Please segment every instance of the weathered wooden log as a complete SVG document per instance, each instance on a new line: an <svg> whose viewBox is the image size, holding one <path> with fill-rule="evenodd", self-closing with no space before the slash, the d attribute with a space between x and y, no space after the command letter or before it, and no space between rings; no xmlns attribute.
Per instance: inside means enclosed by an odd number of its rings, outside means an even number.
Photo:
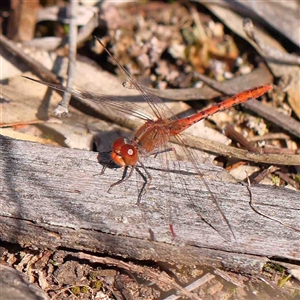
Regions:
<svg viewBox="0 0 300 300"><path fill-rule="evenodd" d="M250 195L246 186L232 181L221 180L219 176L220 169L210 165L202 165L202 172L207 179L213 192L220 191L216 195L219 204L229 221L235 235L235 239L212 201L209 193L193 170L192 165L182 162L170 162L170 168L181 165L171 173L160 169L158 158L150 158L144 161L154 179L139 206L136 204L138 191L136 182L141 183L141 178L134 176L108 193L107 188L122 176L121 169L107 169L104 175L100 175L101 170L96 153L85 151L41 145L36 143L15 140L0 136L1 193L0 200L0 232L1 240L33 247L55 249L62 247L104 254L110 254L142 260L164 261L189 265L204 264L227 268L252 274L260 271L268 258L288 260L295 264L300 261L300 233L275 221L256 213L249 207ZM299 192L288 189L262 185L251 186L252 198L257 209L291 227L299 228L300 220L299 205L300 201ZM169 225L173 225L176 236L172 236ZM204 223L200 215L208 222Z"/></svg>

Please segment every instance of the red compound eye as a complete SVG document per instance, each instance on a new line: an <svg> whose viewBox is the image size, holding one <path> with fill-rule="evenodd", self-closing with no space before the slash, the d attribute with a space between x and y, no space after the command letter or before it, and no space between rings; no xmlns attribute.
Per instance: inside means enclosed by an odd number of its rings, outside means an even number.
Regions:
<svg viewBox="0 0 300 300"><path fill-rule="evenodd" d="M138 152L136 147L130 144L126 144L122 146L121 151L121 155L126 165L136 165L136 164L138 160Z"/></svg>
<svg viewBox="0 0 300 300"><path fill-rule="evenodd" d="M119 154L121 153L121 148L125 143L126 145L125 140L124 138L119 138L117 139L116 139L112 146L112 151L113 151Z"/></svg>
<svg viewBox="0 0 300 300"><path fill-rule="evenodd" d="M123 138L119 138L113 143L112 148L111 159L117 164L121 166L125 166L134 165L137 163L138 159L138 152L135 146L126 143L126 140Z"/></svg>

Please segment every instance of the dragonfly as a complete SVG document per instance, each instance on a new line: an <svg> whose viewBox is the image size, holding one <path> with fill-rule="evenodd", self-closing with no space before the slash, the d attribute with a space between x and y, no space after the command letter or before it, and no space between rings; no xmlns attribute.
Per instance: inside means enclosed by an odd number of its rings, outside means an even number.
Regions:
<svg viewBox="0 0 300 300"><path fill-rule="evenodd" d="M86 91L82 91L49 82L42 81L24 76L26 78L49 87L56 90L69 93L78 98L84 100L88 100L97 104L109 107L117 111L134 116L143 120L144 124L135 131L130 138L119 137L113 142L110 154L111 162L124 169L122 178L116 182L111 184L109 190L129 179L135 169L143 179L144 183L138 194L137 204L141 203L141 199L149 187L152 180L152 176L143 163L143 158L150 155L158 155L170 151L174 151L174 148L165 147L173 136L181 146L187 159L192 163L206 189L216 208L227 225L234 239L235 235L229 221L220 206L215 195L211 190L207 181L202 174L201 170L197 161L197 156L188 146L181 134L185 130L202 120L220 111L225 110L254 98L258 98L272 89L272 85L264 85L247 90L240 93L208 108L187 117L179 118L172 113L163 100L152 94L148 88L139 84L108 50L99 38L95 37L113 61L122 71L126 78L126 82L122 84L124 87L136 90L140 93L150 109L152 115L150 116L139 110L139 106L135 103L113 96L107 96ZM173 236L176 236L173 226L170 221L169 227ZM213 224L207 224L211 227L216 230ZM200 216L203 221L207 223L204 217ZM106 170L104 166L102 173Z"/></svg>

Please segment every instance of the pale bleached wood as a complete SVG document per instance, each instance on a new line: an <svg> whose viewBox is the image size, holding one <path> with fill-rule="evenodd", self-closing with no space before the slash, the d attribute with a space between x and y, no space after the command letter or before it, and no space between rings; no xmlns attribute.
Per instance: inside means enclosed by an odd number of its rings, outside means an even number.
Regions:
<svg viewBox="0 0 300 300"><path fill-rule="evenodd" d="M229 230L212 203L208 193L197 177L192 172L175 172L171 174L172 188L169 182L169 173L159 170L160 159L149 159L145 162L153 176L153 182L139 207L136 205L137 195L137 181L142 181L134 176L122 185L115 188L111 194L106 193L110 183L120 178L122 174L121 169L109 169L100 177L101 166L97 160L97 153L86 151L48 146L1 137L0 142L1 185L2 189L0 200L0 232L1 240L33 247L56 249L60 247L109 254L119 255L140 260L151 260L193 265L202 264L222 266L242 272L253 273L259 272L268 258L281 258L300 262L300 233L258 215L249 206L249 193L244 185L228 181L221 181L219 168L203 165L202 172L208 178L212 191L219 190L218 200L234 231L236 239L232 238ZM287 189L261 185L252 187L253 199L259 208L263 212L295 227L300 225L299 202L299 192ZM199 218L200 211L218 231L214 230ZM191 166L181 161L180 170L190 170ZM172 237L169 227L171 221L177 238Z"/></svg>

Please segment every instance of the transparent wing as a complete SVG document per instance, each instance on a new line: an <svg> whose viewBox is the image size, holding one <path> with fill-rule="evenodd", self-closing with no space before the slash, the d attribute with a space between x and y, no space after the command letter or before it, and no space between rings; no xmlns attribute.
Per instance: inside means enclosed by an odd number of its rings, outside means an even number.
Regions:
<svg viewBox="0 0 300 300"><path fill-rule="evenodd" d="M197 192L195 189L195 195L187 195L192 206L195 210L198 216L207 224L212 228L218 232L221 236L227 240L231 240L230 235L235 239L235 235L231 225L225 214L222 209L218 201L219 195L220 197L220 192L217 186L211 184L207 178L211 177L211 181L215 183L217 178L216 174L209 176L204 175L203 167L203 163L209 166L213 166L207 154L202 151L204 157L200 158L196 151L187 146L183 135L177 135L174 137L177 142L183 154L184 159L192 163L195 176L199 182L197 186L201 185L204 187L207 194L206 200L206 204L201 205L197 200ZM228 228L231 234L228 236Z"/></svg>
<svg viewBox="0 0 300 300"><path fill-rule="evenodd" d="M117 60L108 50L102 42L98 37L95 37L102 46L107 53L115 64L117 65L126 77L127 81L122 85L125 87L130 89L134 89L140 92L140 93L144 99L148 104L156 118L172 118L175 116L174 115L170 109L166 106L160 98L150 93L149 92L148 88L143 86L139 84L138 83L135 78L132 77L129 73Z"/></svg>
<svg viewBox="0 0 300 300"><path fill-rule="evenodd" d="M26 76L22 76L25 78L44 85L56 90L69 93L74 96L82 100L87 100L101 106L101 105L109 107L117 111L121 112L130 116L133 116L137 118L145 121L153 118L151 114L143 108L135 103L128 100L125 100L119 97L115 96L107 96L96 93L85 91L81 91L71 88L65 87L59 84L54 84L54 83L37 80Z"/></svg>

